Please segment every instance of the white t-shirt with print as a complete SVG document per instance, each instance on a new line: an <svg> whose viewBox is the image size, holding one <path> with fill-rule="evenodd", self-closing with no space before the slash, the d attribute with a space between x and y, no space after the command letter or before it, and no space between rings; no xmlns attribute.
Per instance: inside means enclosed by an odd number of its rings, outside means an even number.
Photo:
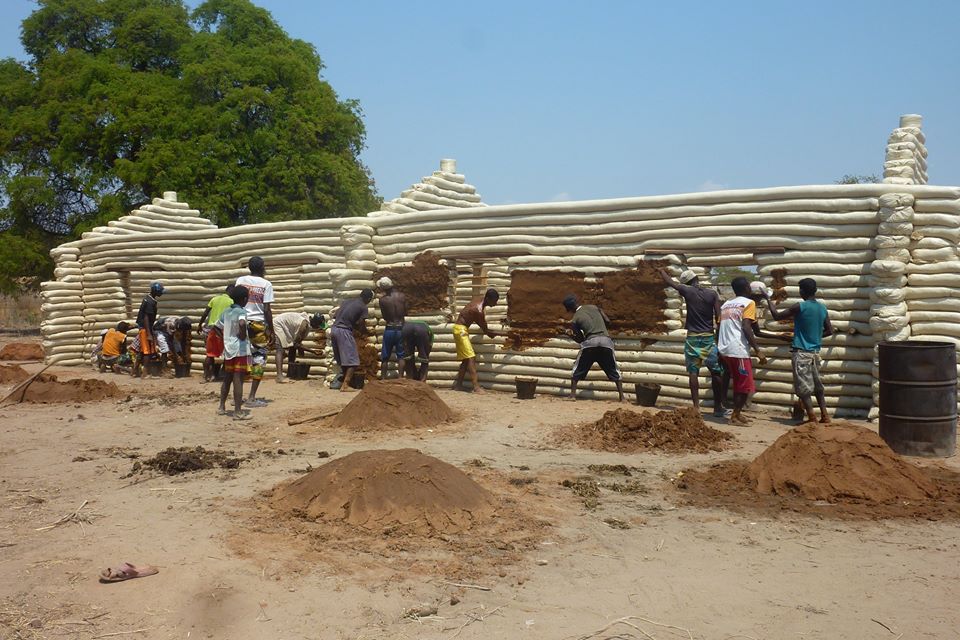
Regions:
<svg viewBox="0 0 960 640"><path fill-rule="evenodd" d="M249 297L245 307L247 314L247 320L253 322L265 322L264 304L274 303L274 293L272 284L264 278L258 276L246 275L238 278L235 285L247 287Z"/></svg>

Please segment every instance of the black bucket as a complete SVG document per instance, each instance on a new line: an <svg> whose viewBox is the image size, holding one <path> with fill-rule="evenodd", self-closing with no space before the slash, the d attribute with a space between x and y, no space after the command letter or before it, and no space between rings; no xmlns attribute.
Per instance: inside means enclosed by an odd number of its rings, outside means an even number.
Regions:
<svg viewBox="0 0 960 640"><path fill-rule="evenodd" d="M154 361L145 362L143 366L144 375L151 376L160 376L162 373L162 366L159 361L153 360Z"/></svg>
<svg viewBox="0 0 960 640"><path fill-rule="evenodd" d="M290 379L297 380L304 380L308 378L311 369L311 365L303 363L290 363L288 366L287 374Z"/></svg>
<svg viewBox="0 0 960 640"><path fill-rule="evenodd" d="M635 383L635 392L637 404L642 406L653 407L655 406L661 389L661 385L654 383Z"/></svg>
<svg viewBox="0 0 960 640"><path fill-rule="evenodd" d="M535 397L538 378L524 377L515 377L515 383L518 399L531 399Z"/></svg>
<svg viewBox="0 0 960 640"><path fill-rule="evenodd" d="M178 378L189 377L190 375L191 363L186 363L182 364L174 364L175 372L175 377Z"/></svg>
<svg viewBox="0 0 960 640"><path fill-rule="evenodd" d="M353 389L362 389L365 384L365 378L363 374L355 373L352 377L350 385Z"/></svg>
<svg viewBox="0 0 960 640"><path fill-rule="evenodd" d="M957 393L956 348L954 343L918 341L879 342L879 434L894 451L902 455L930 457L949 457L955 453L957 436Z"/></svg>

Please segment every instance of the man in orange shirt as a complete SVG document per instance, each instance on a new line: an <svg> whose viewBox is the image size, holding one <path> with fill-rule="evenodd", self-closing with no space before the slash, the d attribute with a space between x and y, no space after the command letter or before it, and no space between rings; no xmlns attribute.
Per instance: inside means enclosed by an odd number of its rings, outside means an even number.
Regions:
<svg viewBox="0 0 960 640"><path fill-rule="evenodd" d="M129 329L129 324L126 322L119 322L115 328L109 329L102 339L100 356L98 362L99 371L103 373L108 365L114 373L118 372L117 365L121 356L125 349L126 335Z"/></svg>

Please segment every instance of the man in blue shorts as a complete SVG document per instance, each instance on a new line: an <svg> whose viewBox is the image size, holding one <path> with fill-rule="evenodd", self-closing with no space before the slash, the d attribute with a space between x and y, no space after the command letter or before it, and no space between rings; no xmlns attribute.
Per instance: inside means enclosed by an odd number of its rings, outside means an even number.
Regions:
<svg viewBox="0 0 960 640"><path fill-rule="evenodd" d="M383 294L379 300L379 305L386 327L383 335L381 357L381 379L386 379L388 363L391 355L395 352L398 365L398 375L403 378L405 368L402 363L404 359L404 348L402 336L407 306L404 294L397 290L389 277L381 277L377 282L377 287Z"/></svg>
<svg viewBox="0 0 960 640"><path fill-rule="evenodd" d="M665 284L677 290L686 302L686 313L685 326L687 333L684 345L685 366L688 373L691 396L694 407L699 411L699 374L701 367L706 366L711 376L711 385L714 401L714 417L723 417L728 414L723 405L722 386L723 366L719 357L716 339L716 331L719 324L721 301L716 291L700 285L696 274L690 270L683 271L680 275L679 282L673 279L664 269L659 269L660 274Z"/></svg>

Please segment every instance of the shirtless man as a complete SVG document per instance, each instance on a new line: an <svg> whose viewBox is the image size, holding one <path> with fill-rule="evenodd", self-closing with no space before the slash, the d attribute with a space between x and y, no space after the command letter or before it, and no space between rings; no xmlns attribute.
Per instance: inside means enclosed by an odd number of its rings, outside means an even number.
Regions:
<svg viewBox="0 0 960 640"><path fill-rule="evenodd" d="M380 311L386 325L383 335L381 357L381 379L386 379L387 368L390 356L395 351L397 356L398 370L401 378L404 374L404 348L402 338L402 331L407 310L407 306L404 294L397 290L389 277L382 277L377 282L377 287L383 294L379 300Z"/></svg>
<svg viewBox="0 0 960 640"><path fill-rule="evenodd" d="M472 383L472 392L477 393L483 393L479 384L476 364L476 356L469 337L468 329L473 324L477 324L483 333L492 339L504 334L489 330L486 323L485 314L485 308L496 304L499 299L499 293L490 287L482 298L476 298L460 311L456 322L453 327L453 332L457 353L457 357L461 364L452 388L455 390L462 389L465 375L469 372Z"/></svg>

